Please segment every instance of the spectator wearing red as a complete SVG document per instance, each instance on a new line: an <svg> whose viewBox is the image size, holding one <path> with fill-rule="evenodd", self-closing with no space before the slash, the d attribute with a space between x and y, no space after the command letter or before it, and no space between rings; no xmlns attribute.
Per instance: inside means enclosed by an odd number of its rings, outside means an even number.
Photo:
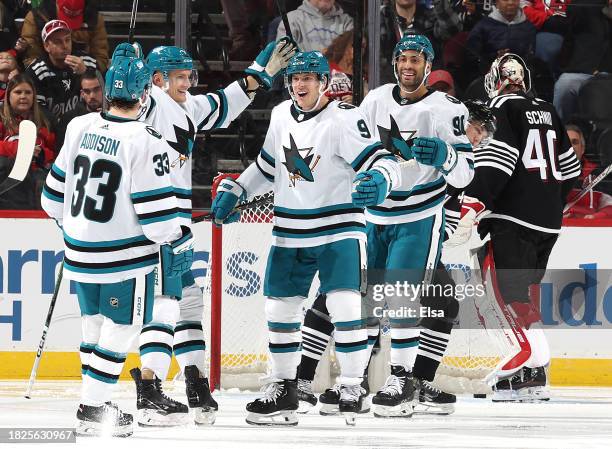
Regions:
<svg viewBox="0 0 612 449"><path fill-rule="evenodd" d="M37 136L31 168L33 170L48 168L55 158L55 135L50 130L50 124L35 100L36 90L33 81L25 74L18 74L9 81L6 92L6 99L1 110L0 133L0 155L12 159L16 158L19 136L19 123L25 119L33 121L37 128Z"/></svg>
<svg viewBox="0 0 612 449"><path fill-rule="evenodd" d="M28 13L25 18L22 30L22 36L29 44L25 57L26 66L31 64L34 59L44 56L44 40L41 40L41 33L46 23L55 19L59 19L67 24L72 33L73 46L76 53L82 53L90 55L96 60L99 70L103 73L107 70L109 61L109 45L103 16L99 13L97 1L91 0L42 0L39 6Z"/></svg>
<svg viewBox="0 0 612 449"><path fill-rule="evenodd" d="M339 36L325 49L324 54L328 60L331 72L330 86L326 92L327 96L333 99L337 99L351 104L353 100L352 79L353 75L353 44L354 34L352 30L344 33Z"/></svg>
<svg viewBox="0 0 612 449"><path fill-rule="evenodd" d="M550 68L552 72L558 76L559 72L558 64L557 60L563 44L564 37L567 33L569 24L567 17L567 6L571 0L521 0L521 5L526 16L531 23L535 26L537 31L536 36L535 56L545 62Z"/></svg>
<svg viewBox="0 0 612 449"><path fill-rule="evenodd" d="M451 96L456 97L455 84L452 75L448 71L444 70L436 70L431 72L426 81L427 85L430 89L447 93Z"/></svg>

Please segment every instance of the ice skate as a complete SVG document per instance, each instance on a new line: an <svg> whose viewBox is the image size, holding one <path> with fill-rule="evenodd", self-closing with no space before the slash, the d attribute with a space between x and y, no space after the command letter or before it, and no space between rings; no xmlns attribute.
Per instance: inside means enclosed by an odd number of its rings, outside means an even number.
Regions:
<svg viewBox="0 0 612 449"><path fill-rule="evenodd" d="M442 391L436 387L430 382L422 379L418 379L416 384L418 391L418 401L415 401L414 414L430 414L445 415L452 414L455 410L454 405L456 402L456 396L452 394Z"/></svg>
<svg viewBox="0 0 612 449"><path fill-rule="evenodd" d="M136 384L137 394L138 423L140 426L164 427L171 426L185 425L188 414L188 410L187 406L166 396L163 392L160 379L156 377L153 379L142 379L141 369L135 368L129 371Z"/></svg>
<svg viewBox="0 0 612 449"><path fill-rule="evenodd" d="M298 424L296 413L298 407L297 382L294 380L278 380L278 381L270 383L263 389L264 396L253 401L247 404L246 408L249 413L246 418L246 422L253 425L288 426L294 426Z"/></svg>
<svg viewBox="0 0 612 449"><path fill-rule="evenodd" d="M76 429L76 434L80 436L104 436L127 437L133 434L133 419L132 415L121 411L115 404L109 402L100 406L91 406L80 404L77 413L77 417L78 421Z"/></svg>
<svg viewBox="0 0 612 449"><path fill-rule="evenodd" d="M312 381L302 379L298 379L298 392L299 408L297 413L303 414L308 413L311 409L317 405L317 399L312 390Z"/></svg>
<svg viewBox="0 0 612 449"><path fill-rule="evenodd" d="M415 395L415 382L411 372L407 372L402 366L391 366L391 373L382 389L376 393L372 400L374 416L382 418L395 417L411 417L414 409Z"/></svg>
<svg viewBox="0 0 612 449"><path fill-rule="evenodd" d="M188 400L189 408L194 409L194 422L199 425L213 425L216 419L216 413L218 409L218 405L211 395L208 379L204 377L200 377L200 370L194 365L185 366L185 373L186 393Z"/></svg>
<svg viewBox="0 0 612 449"><path fill-rule="evenodd" d="M509 378L498 381L494 387L492 402L527 402L546 401L550 399L550 394L547 385L547 380L545 367L530 368L524 367Z"/></svg>
<svg viewBox="0 0 612 449"><path fill-rule="evenodd" d="M356 416L359 414L364 414L370 412L370 406L367 397L368 395L365 389L360 385L342 385L340 391L340 396L338 405L339 411L344 417L347 425L354 426L356 422Z"/></svg>

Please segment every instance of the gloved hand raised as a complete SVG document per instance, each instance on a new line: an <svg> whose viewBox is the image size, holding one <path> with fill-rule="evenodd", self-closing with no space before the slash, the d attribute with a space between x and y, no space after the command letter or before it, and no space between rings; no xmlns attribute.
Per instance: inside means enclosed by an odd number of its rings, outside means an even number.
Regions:
<svg viewBox="0 0 612 449"><path fill-rule="evenodd" d="M231 223L239 220L240 216L240 211L234 211L234 209L240 200L240 203L246 199L246 192L238 182L231 178L225 178L220 184L217 190L217 193L211 205L211 213L213 217L213 222L218 225Z"/></svg>
<svg viewBox="0 0 612 449"><path fill-rule="evenodd" d="M271 88L275 79L287 65L290 60L298 49L297 45L294 40L286 36L277 41L269 43L259 54L254 61L245 71L246 74L257 78L261 86L267 89Z"/></svg>

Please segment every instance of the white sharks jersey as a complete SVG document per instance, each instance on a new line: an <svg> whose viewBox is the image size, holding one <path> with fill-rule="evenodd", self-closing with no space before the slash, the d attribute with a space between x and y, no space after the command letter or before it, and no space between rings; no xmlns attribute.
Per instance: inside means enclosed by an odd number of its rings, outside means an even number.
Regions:
<svg viewBox="0 0 612 449"><path fill-rule="evenodd" d="M418 101L411 102L401 98L396 84L387 84L369 92L359 107L368 120L368 124L375 134L376 138L386 141L384 134L398 132L405 141L417 137L438 137L454 148L458 155L456 165L446 174L436 168L413 161L401 164L401 184L395 187L382 205L366 208L367 221L378 224L395 224L415 221L434 215L443 207L447 182L454 187L461 188L467 186L473 177L474 166L472 149L465 132L469 110L458 100L442 92L430 91Z"/></svg>
<svg viewBox="0 0 612 449"><path fill-rule="evenodd" d="M255 162L238 178L238 182L244 187L249 197L269 191L274 190L274 213L273 242L275 246L296 248L316 246L348 238L366 240L364 210L352 204L351 195L355 176L359 172L376 168L386 177L389 188L399 184L399 166L394 156L374 137L363 116L355 106L331 100L323 109L313 113L300 113L293 105L290 99L273 108L270 124L263 147Z"/></svg>
<svg viewBox="0 0 612 449"><path fill-rule="evenodd" d="M102 113L93 113L73 119L68 126L64 144L47 177L41 198L43 209L63 227L65 247L64 265L66 278L88 283L112 283L130 279L153 270L158 261L159 244L172 242L181 236L180 221L177 213L178 207L168 170L158 162L167 160L170 148L158 132L147 124Z"/></svg>
<svg viewBox="0 0 612 449"><path fill-rule="evenodd" d="M179 212L185 226L191 223L192 171L192 162L191 155L195 142L195 138L198 131L226 127L250 104L251 100L237 82L233 82L224 89L203 95L192 95L188 93L185 103L177 103L159 87L153 85L145 110L140 119L151 125L162 134L171 148L168 161L163 162L169 166L171 178L179 204Z"/></svg>

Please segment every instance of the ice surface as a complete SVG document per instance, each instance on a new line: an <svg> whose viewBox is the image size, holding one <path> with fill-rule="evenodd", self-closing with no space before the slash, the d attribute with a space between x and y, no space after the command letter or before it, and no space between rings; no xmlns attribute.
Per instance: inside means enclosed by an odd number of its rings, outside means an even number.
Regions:
<svg viewBox="0 0 612 449"><path fill-rule="evenodd" d="M213 427L149 428L136 427L133 437L124 439L79 438L76 444L89 447L122 448L229 448L291 448L508 448L567 449L612 448L612 389L552 389L553 397L549 403L529 404L493 404L490 400L459 397L455 414L445 417L417 416L407 419L377 419L370 415L358 417L356 427L347 427L341 417L323 417L312 411L306 415L300 415L299 426L291 428L254 427L245 423L245 404L257 395L232 391L214 393L221 409ZM37 382L30 401L23 398L26 382L0 382L0 427L74 427L76 410L80 392L80 382ZM135 412L135 395L133 383L120 381L115 394L116 402L126 411ZM182 385L168 383L166 390L168 394L185 402ZM16 448L26 448L23 443Z"/></svg>

